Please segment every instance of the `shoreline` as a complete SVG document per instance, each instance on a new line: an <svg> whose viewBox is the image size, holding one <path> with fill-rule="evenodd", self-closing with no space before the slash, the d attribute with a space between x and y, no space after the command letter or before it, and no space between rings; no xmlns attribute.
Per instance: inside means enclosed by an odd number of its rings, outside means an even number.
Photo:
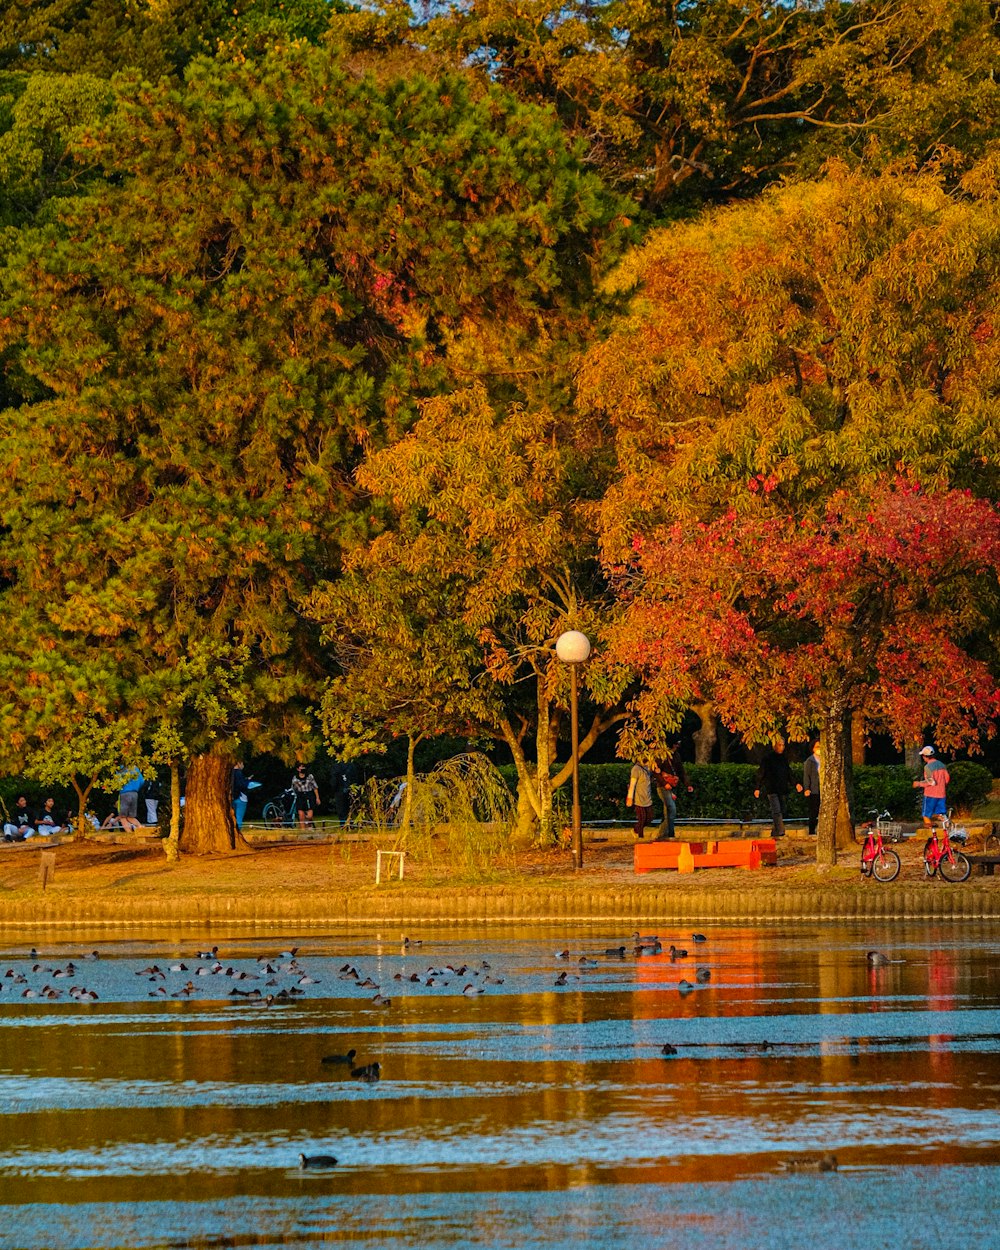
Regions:
<svg viewBox="0 0 1000 1250"><path fill-rule="evenodd" d="M85 927L127 930L225 926L262 929L372 927L456 922L501 925L580 923L608 921L711 923L834 922L880 920L1000 921L1000 892L971 884L910 887L820 889L676 887L564 889L454 886L434 891L398 889L362 894L356 891L315 893L309 896L257 894L251 897L213 892L187 896L150 897L40 896L0 900L0 929Z"/></svg>

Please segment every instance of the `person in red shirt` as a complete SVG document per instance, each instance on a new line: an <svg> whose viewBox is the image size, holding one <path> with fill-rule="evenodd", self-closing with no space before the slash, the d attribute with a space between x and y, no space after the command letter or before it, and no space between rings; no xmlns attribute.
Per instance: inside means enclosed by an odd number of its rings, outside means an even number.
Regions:
<svg viewBox="0 0 1000 1250"><path fill-rule="evenodd" d="M926 828L932 828L935 818L945 816L947 812L946 792L950 776L944 764L935 758L935 747L926 744L921 750L920 754L924 763L924 777L913 782L913 787L923 789L923 801L922 812L923 822Z"/></svg>

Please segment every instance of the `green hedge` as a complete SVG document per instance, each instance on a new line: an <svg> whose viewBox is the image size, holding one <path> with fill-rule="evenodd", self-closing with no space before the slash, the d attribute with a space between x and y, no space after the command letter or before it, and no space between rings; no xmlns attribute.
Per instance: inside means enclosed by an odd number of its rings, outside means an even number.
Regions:
<svg viewBox="0 0 1000 1250"><path fill-rule="evenodd" d="M734 764L689 765L685 766L695 792L678 794L678 818L759 818L767 815L767 800L752 798L757 771L756 765ZM913 819L919 814L919 793L913 786L914 774L904 765L873 766L867 765L854 767L856 815L861 819L870 809L889 810L896 818ZM631 766L627 763L581 764L580 773L582 814L585 821L609 820L631 823L631 814L625 803ZM987 799L993 783L990 771L982 765L961 761L948 765L951 778L949 801L957 810L973 807ZM786 814L793 818L807 815L804 797L793 791L786 803ZM569 784L556 793L556 810L568 813L571 797ZM512 791L516 789L516 772L512 765L500 769ZM793 782L800 777L801 767L792 766ZM658 800L654 817L659 818Z"/></svg>

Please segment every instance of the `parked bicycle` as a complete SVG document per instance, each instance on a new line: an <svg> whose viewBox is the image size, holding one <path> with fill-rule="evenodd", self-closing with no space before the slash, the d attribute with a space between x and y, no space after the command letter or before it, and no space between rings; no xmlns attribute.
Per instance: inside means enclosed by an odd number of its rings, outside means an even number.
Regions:
<svg viewBox="0 0 1000 1250"><path fill-rule="evenodd" d="M937 827L932 827L931 834L924 847L924 868L928 877L933 877L937 873L942 879L951 883L958 883L966 880L971 872L971 864L966 856L953 848L952 841L965 842L965 831L958 829L953 826L951 809L941 824L940 836Z"/></svg>
<svg viewBox="0 0 1000 1250"><path fill-rule="evenodd" d="M282 827L294 825L296 810L294 791L289 788L276 797L265 804L262 813L262 820L266 828Z"/></svg>
<svg viewBox="0 0 1000 1250"><path fill-rule="evenodd" d="M898 825L892 826L886 823L890 815L888 811L881 812L873 808L868 814L871 819L865 827L865 837L862 847L860 868L862 875L871 876L881 882L892 882L900 872L900 859L897 852L884 846L884 840L898 835L902 828Z"/></svg>

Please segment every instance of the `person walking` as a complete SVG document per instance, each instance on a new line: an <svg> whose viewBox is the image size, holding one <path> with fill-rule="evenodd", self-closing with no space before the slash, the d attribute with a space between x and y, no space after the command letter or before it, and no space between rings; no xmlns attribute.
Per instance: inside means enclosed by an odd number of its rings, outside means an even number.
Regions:
<svg viewBox="0 0 1000 1250"><path fill-rule="evenodd" d="M626 806L635 807L635 818L634 831L638 839L643 839L645 829L651 818L653 809L653 784L651 768L637 762L631 768Z"/></svg>
<svg viewBox="0 0 1000 1250"><path fill-rule="evenodd" d="M772 837L781 838L785 836L784 817L784 801L791 788L791 778L790 767L785 753L786 745L784 739L780 737L774 740L773 747L762 759L757 776L757 787L754 791L754 797L759 798L762 791L767 795L772 822ZM798 790L802 790L802 785L796 785Z"/></svg>
<svg viewBox="0 0 1000 1250"><path fill-rule="evenodd" d="M313 775L307 772L306 765L300 763L296 767L290 784L295 796L296 811L300 828L312 827L314 811L320 804L320 798L316 781Z"/></svg>
<svg viewBox="0 0 1000 1250"><path fill-rule="evenodd" d="M663 817L655 840L668 840L675 838L676 820L676 794L679 786L685 788L688 793L693 793L693 787L689 782L681 755L679 742L668 743L668 756L657 763L654 773L657 794L663 806Z"/></svg>
<svg viewBox="0 0 1000 1250"><path fill-rule="evenodd" d="M812 752L805 762L803 768L803 782L802 791L807 800L808 824L808 836L817 836L818 819L820 808L820 742L818 738L812 742Z"/></svg>
<svg viewBox="0 0 1000 1250"><path fill-rule="evenodd" d="M923 777L913 782L914 788L923 788L922 818L924 826L928 829L932 829L935 817L943 817L947 815L947 786L950 780L950 776L946 767L936 756L935 747L926 744L920 752L924 764Z"/></svg>

